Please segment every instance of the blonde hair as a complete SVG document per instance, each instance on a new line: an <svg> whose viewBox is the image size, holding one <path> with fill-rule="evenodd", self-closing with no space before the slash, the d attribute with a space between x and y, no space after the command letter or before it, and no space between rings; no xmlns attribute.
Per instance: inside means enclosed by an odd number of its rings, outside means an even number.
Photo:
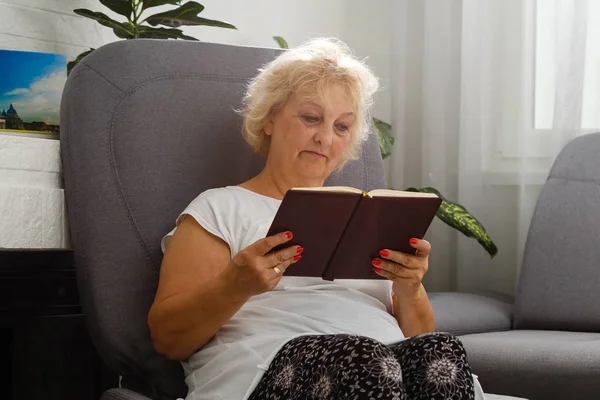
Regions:
<svg viewBox="0 0 600 400"><path fill-rule="evenodd" d="M361 143L368 138L369 129L372 123L369 119L369 110L373 103L373 96L378 88L378 80L366 64L354 56L349 47L340 40L333 38L317 38L308 41L298 47L286 51L259 70L259 74L249 82L243 101L241 113L243 117L242 133L245 140L260 154L266 157L270 146L270 137L264 133L264 126L274 113L283 108L292 93L300 91L312 91L320 96L329 85L335 83L344 86L351 100L356 122L351 127L351 141L338 167L341 168L347 161L359 158Z"/></svg>

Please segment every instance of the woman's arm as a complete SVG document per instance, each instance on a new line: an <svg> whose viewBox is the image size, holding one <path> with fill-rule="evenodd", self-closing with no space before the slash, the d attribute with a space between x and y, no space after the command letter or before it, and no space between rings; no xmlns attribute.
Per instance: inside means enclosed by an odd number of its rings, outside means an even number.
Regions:
<svg viewBox="0 0 600 400"><path fill-rule="evenodd" d="M208 342L215 334L243 305L251 297L271 290L277 285L288 266L300 260L303 249L298 245L288 246L275 252L269 252L274 248L291 240L292 236L291 232L283 232L261 239L241 250L231 260L229 247L224 241L211 234L199 225L195 219L186 217L180 224L169 244L162 263L157 294L148 316L148 323L155 348L160 353L172 359L181 360L186 359Z"/></svg>
<svg viewBox="0 0 600 400"><path fill-rule="evenodd" d="M248 298L238 296L223 272L230 261L230 251L227 244L201 227L194 218L186 216L179 225L165 253L161 267L159 284L156 296L148 315L148 322L154 346L158 352L171 359L180 360L186 359L209 341L220 328L224 324L240 309Z"/></svg>
<svg viewBox="0 0 600 400"><path fill-rule="evenodd" d="M394 316L398 322L400 328L406 337L411 337L422 333L433 332L435 329L435 323L433 311L425 289L421 283L412 296L404 296L400 299L396 294L392 294L393 308Z"/></svg>

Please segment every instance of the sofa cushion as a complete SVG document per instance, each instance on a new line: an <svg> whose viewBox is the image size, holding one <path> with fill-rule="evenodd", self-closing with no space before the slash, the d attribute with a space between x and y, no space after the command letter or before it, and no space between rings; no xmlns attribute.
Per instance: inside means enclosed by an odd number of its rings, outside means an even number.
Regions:
<svg viewBox="0 0 600 400"><path fill-rule="evenodd" d="M430 292L429 297L435 317L436 330L458 335L498 331L505 331L511 329L512 321L512 298L505 295L493 293L465 293L443 292Z"/></svg>
<svg viewBox="0 0 600 400"><path fill-rule="evenodd" d="M510 331L467 335L459 337L466 349L469 362L473 371L478 377L485 392L524 397L532 400L597 399L600 392L600 333L593 333L550 331L514 330Z"/></svg>

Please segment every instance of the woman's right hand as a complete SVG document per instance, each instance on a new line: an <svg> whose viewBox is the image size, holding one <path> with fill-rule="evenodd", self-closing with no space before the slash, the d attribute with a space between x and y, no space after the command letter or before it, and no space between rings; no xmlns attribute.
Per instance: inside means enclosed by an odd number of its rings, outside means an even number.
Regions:
<svg viewBox="0 0 600 400"><path fill-rule="evenodd" d="M272 249L291 240L292 236L291 232L284 232L261 239L243 249L235 255L223 273L233 287L235 297L240 297L246 299L256 295L270 291L278 284L286 269L292 264L297 262L302 258L301 253L305 250L300 246L290 246L273 253L266 254Z"/></svg>

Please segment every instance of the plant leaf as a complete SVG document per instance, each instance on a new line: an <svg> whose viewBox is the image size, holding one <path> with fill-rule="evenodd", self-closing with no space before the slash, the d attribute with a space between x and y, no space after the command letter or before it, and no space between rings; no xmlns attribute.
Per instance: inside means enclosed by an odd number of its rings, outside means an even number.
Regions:
<svg viewBox="0 0 600 400"><path fill-rule="evenodd" d="M84 52L78 55L75 60L71 61L67 63L67 76L68 76L73 68L84 58L95 50L94 48L90 48L90 50Z"/></svg>
<svg viewBox="0 0 600 400"><path fill-rule="evenodd" d="M159 6L166 4L173 4L180 5L181 1L182 0L143 0L142 7L142 11L148 8Z"/></svg>
<svg viewBox="0 0 600 400"><path fill-rule="evenodd" d="M197 41L199 39L189 36L185 35L180 29L156 28L147 26L140 26L138 30L138 37L141 38L166 39L180 39Z"/></svg>
<svg viewBox="0 0 600 400"><path fill-rule="evenodd" d="M285 39L280 36L273 36L273 39L276 41L280 48L286 49L290 49L289 48L288 44Z"/></svg>
<svg viewBox="0 0 600 400"><path fill-rule="evenodd" d="M177 9L149 16L145 21L154 26L161 24L170 27L176 28L185 25L199 25L219 27L233 29L238 29L234 26L225 22L198 17L197 14L201 12L205 7L195 1L189 1Z"/></svg>
<svg viewBox="0 0 600 400"><path fill-rule="evenodd" d="M114 32L119 38L123 38L128 39L134 37L134 33L132 27L127 23L121 23L112 19L106 15L100 12L96 12L85 9L77 9L73 11L79 15L95 20L99 23L107 27L112 28Z"/></svg>
<svg viewBox="0 0 600 400"><path fill-rule="evenodd" d="M379 144L382 158L384 159L388 157L391 153L394 142L394 138L391 133L391 125L378 119L373 118L373 122L375 126Z"/></svg>
<svg viewBox="0 0 600 400"><path fill-rule="evenodd" d="M462 232L465 236L475 238L484 248L492 258L497 254L498 250L496 246L491 239L482 224L461 205L446 200L436 189L429 187L418 189L412 187L404 190L415 192L434 193L443 200L437 213L437 217L450 226Z"/></svg>
<svg viewBox="0 0 600 400"><path fill-rule="evenodd" d="M129 18L133 12L132 2L128 0L99 0L102 4L114 12Z"/></svg>
<svg viewBox="0 0 600 400"><path fill-rule="evenodd" d="M135 34L131 25L127 22L123 22L117 27L118 26L113 27L113 31L117 37L121 38L122 39L132 39L136 38Z"/></svg>

